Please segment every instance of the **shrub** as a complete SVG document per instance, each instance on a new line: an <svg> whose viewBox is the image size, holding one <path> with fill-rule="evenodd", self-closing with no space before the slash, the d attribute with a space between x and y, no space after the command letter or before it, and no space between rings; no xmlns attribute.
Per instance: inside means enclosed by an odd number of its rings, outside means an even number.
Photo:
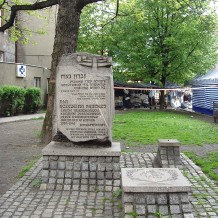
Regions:
<svg viewBox="0 0 218 218"><path fill-rule="evenodd" d="M4 86L0 89L2 89L1 94L1 108L5 116L10 116L15 115L23 111L25 99L25 89L21 87L11 86Z"/></svg>
<svg viewBox="0 0 218 218"><path fill-rule="evenodd" d="M39 110L42 105L41 96L41 92L39 88L28 88L27 90L26 88L25 97L25 107L24 109L25 113L34 113L38 110Z"/></svg>

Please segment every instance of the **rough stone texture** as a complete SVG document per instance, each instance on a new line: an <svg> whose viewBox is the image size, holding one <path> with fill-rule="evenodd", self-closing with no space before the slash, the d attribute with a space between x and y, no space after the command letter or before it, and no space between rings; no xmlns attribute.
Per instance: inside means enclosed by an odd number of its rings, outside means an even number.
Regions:
<svg viewBox="0 0 218 218"><path fill-rule="evenodd" d="M127 217L132 218L132 215L123 216L121 208L121 203L119 198L116 198L113 192L120 190L120 180L113 180L112 183L108 183L108 180L104 181L92 179L84 180L84 182L88 182L86 187L83 185L79 186L79 180L74 179L72 191L71 185L64 185L64 191L57 190L48 190L47 186L50 186L50 184L41 185L41 189L36 187L36 180L40 185L42 170L42 159L40 159L31 170L5 193L0 199L0 217L5 218L13 217L14 218L43 218L47 217L58 218L78 218L82 217L105 218L119 218ZM193 214L184 214L184 218L218 218L218 210L217 193L218 189L216 184L205 175L198 166L197 166L189 159L181 153L182 169L192 186L192 193L189 194L189 201L188 198L188 193L180 193L180 199L184 206L184 211L188 209L185 203L191 201L191 210ZM154 158L154 154L140 153L122 153L120 160L120 168L131 167L152 167L152 162ZM161 214L168 213L168 207L164 204L160 203L159 211ZM155 218L158 214L146 216ZM169 215L163 215L162 218L169 218ZM180 215L176 214L171 217L181 217ZM131 204L128 204L129 210L131 210ZM139 216L136 218L146 218L143 216ZM50 187L54 186L52 183ZM150 199L154 197L152 195Z"/></svg>
<svg viewBox="0 0 218 218"><path fill-rule="evenodd" d="M111 148L106 147L100 148L81 148L67 147L59 146L62 148L60 153L58 156L59 150L57 152L54 147L48 147L43 150L43 159L46 161L43 161L43 167L42 176L43 186L50 190L55 189L62 190L75 189L75 185L82 186L80 185L88 184L88 179L91 179L95 181L101 181L103 185L105 183L109 184L110 182L110 187L106 187L108 191L112 189L112 180L120 181L120 171L121 171L119 163L118 163L121 152L120 151L120 143L113 143ZM114 184L117 188L121 185L118 182ZM59 143L54 142L49 144L48 146L54 145ZM48 182L48 186L44 185Z"/></svg>
<svg viewBox="0 0 218 218"><path fill-rule="evenodd" d="M83 158L83 159L85 163L85 158L86 156L91 157L90 162L96 162L96 158L101 158L99 162L106 162L106 157L109 158L114 158L114 163L119 163L119 159L121 152L120 143L118 142L113 142L111 146L111 147L94 146L92 145L89 146L85 145L76 145L72 143L68 142L59 142L51 141L42 151L43 157L50 156L50 160L55 161L57 161L57 157L66 158L72 163L73 158L75 162ZM52 164L57 164L57 162L56 162Z"/></svg>
<svg viewBox="0 0 218 218"><path fill-rule="evenodd" d="M111 130L114 111L113 79L111 66L112 64L112 58L83 53L76 53L62 56L61 60L58 65L57 70L55 108L53 118L54 141L66 141L98 144L110 146L112 142L112 130Z"/></svg>
<svg viewBox="0 0 218 218"><path fill-rule="evenodd" d="M179 200L179 201L165 204L165 202L160 202L159 199L164 194L162 193L157 193L159 192L154 193L151 201L151 194L145 192L141 193L131 193L123 192L123 198L122 196L123 206L123 211L124 215L128 215L135 212L140 216L144 217L148 217L156 214L155 218L159 213L159 217L165 216L168 217L179 215L179 217L193 217L190 204L184 203ZM171 193L165 193L165 197L168 203L169 202L170 202L171 194ZM179 192L177 194L173 193L178 199L180 199L180 195L184 194ZM188 194L187 197L187 201L189 201L188 198Z"/></svg>
<svg viewBox="0 0 218 218"><path fill-rule="evenodd" d="M157 154L154 160L154 166L157 167L168 168L177 167L181 165L180 154L180 144L178 140L174 139L159 139L158 142L158 149Z"/></svg>
<svg viewBox="0 0 218 218"><path fill-rule="evenodd" d="M188 198L188 194L191 190L190 184L187 180L177 168L143 168L122 168L121 172L122 180L121 178L122 183L124 215L128 215L135 211L139 216L143 216L147 217L156 215L163 216L173 217L177 215L180 217L184 217L184 215L192 215ZM132 208L132 212L126 212L125 207L128 207L128 211Z"/></svg>
<svg viewBox="0 0 218 218"><path fill-rule="evenodd" d="M182 174L180 170L176 168L124 168L121 170L122 180L122 188L124 192L142 192L153 193L157 192L161 193L161 192L165 193L180 192L187 192L191 191L190 183L188 181ZM173 199L173 201L177 201L176 197Z"/></svg>
<svg viewBox="0 0 218 218"><path fill-rule="evenodd" d="M194 217L192 213L191 206L190 204L184 204L184 203L180 201L168 204L162 203L158 201L159 197L163 194L157 192L153 194L154 199L152 202L150 199L150 193L130 193L124 192L123 195L122 199L123 203L123 212L125 216L130 214L134 212L136 212L138 216L147 217L154 215L157 215L154 217L160 217L164 216L169 217L175 217L177 216L181 218L190 217ZM171 195L175 196L175 193L166 193L166 198L168 203L172 197ZM180 195L184 193L176 193L177 198L180 199ZM185 209L183 209L189 206L189 210ZM139 197L140 195L140 200L138 199Z"/></svg>

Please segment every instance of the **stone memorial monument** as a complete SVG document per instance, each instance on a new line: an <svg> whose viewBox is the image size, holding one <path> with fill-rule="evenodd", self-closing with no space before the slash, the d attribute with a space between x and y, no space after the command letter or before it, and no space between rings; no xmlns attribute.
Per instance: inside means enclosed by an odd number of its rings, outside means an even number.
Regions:
<svg viewBox="0 0 218 218"><path fill-rule="evenodd" d="M43 184L41 187L45 189L54 189L54 188L66 190L72 189L80 184L83 179L102 180L100 183L104 185L106 180L111 179L120 180L120 172L119 161L121 152L119 143L112 143L112 124L114 112L114 93L113 89L112 62L112 58L82 53L73 53L75 54L64 55L61 59L57 67L56 88L55 105L53 117L53 141L46 146L43 150Z"/></svg>

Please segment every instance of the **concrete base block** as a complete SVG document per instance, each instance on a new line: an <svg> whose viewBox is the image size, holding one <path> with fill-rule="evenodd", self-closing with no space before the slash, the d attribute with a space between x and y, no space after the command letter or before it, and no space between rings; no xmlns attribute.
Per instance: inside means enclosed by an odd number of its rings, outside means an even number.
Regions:
<svg viewBox="0 0 218 218"><path fill-rule="evenodd" d="M112 147L97 147L90 146L90 147L79 145L75 146L71 143L50 142L42 151L43 157L43 161L42 182L43 180L42 189L48 189L69 190L77 188L85 188L85 186L93 188L93 183L98 189L98 184L100 184L101 188L107 190L111 190L112 186L117 186L112 182L120 180L120 158L121 152L120 143L117 142L112 144ZM108 182L110 179L111 183Z"/></svg>
<svg viewBox="0 0 218 218"><path fill-rule="evenodd" d="M157 154L155 158L153 163L154 165L154 167L161 168L159 167L166 168L173 168L177 167L181 165L180 154L180 143L178 140L174 139L159 139L158 142L158 149Z"/></svg>
<svg viewBox="0 0 218 218"><path fill-rule="evenodd" d="M188 181L177 168L124 168L121 170L123 195L122 197L124 218L132 214L137 214L138 217L149 217L155 216L172 217L176 216L185 218L186 217L193 217L190 202L189 204L188 194L191 190L191 187Z"/></svg>

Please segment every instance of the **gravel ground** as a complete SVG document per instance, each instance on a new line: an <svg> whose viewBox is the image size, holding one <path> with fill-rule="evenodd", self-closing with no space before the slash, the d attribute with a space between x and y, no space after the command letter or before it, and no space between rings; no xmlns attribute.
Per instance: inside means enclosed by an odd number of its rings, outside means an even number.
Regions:
<svg viewBox="0 0 218 218"><path fill-rule="evenodd" d="M41 155L41 151L44 146L40 144L39 137L37 137L41 129L42 124L44 120L30 120L28 121L23 121L1 124L0 125L0 196L6 192L12 185L17 180L16 177L23 167L27 165L29 161L33 160L37 158Z"/></svg>

